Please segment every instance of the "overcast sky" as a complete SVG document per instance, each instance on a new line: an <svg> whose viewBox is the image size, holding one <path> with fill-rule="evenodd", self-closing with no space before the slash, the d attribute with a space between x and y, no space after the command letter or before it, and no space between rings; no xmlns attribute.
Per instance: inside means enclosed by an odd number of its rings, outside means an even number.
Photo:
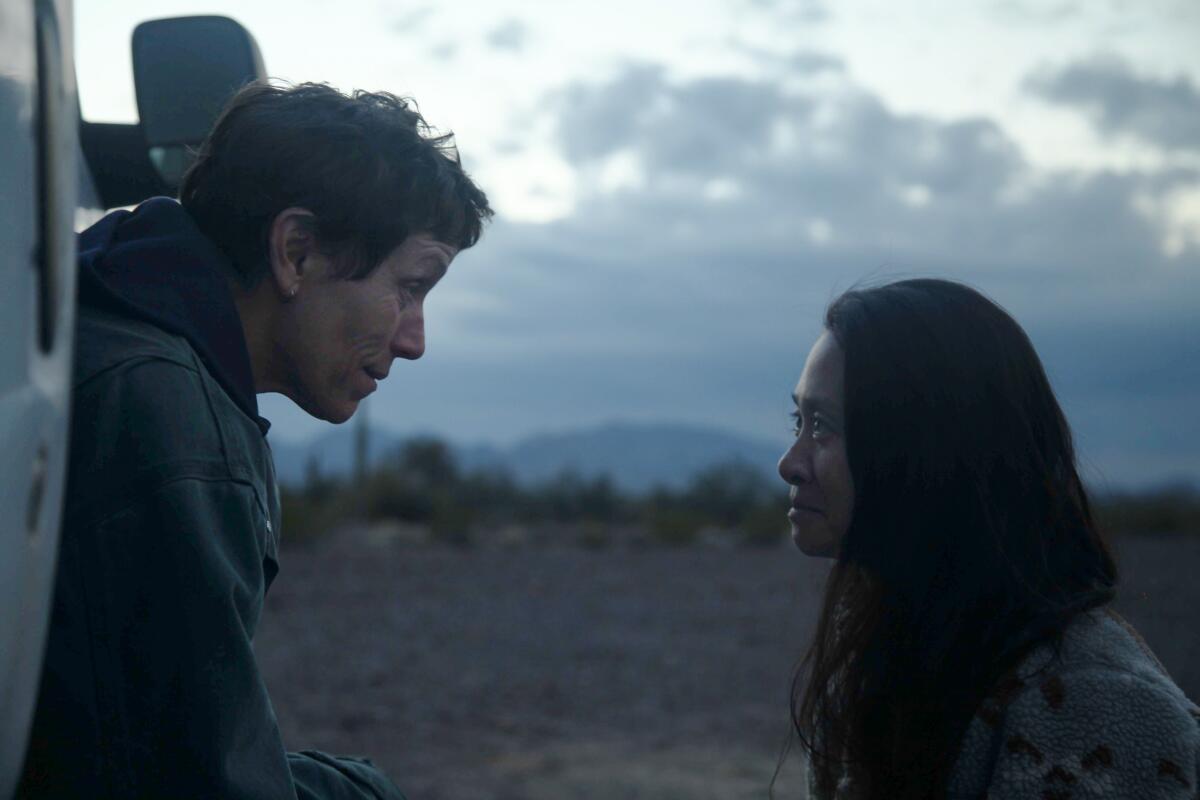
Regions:
<svg viewBox="0 0 1200 800"><path fill-rule="evenodd" d="M427 303L428 353L421 362L400 365L369 403L372 420L399 431L431 431L462 441L508 442L526 434L620 419L694 421L784 442L790 393L829 299L859 281L932 274L967 281L1005 305L1032 334L1075 430L1089 478L1119 486L1200 477L1200 6L1195 0L911 2L746 0L670 2L290 2L76 2L77 57L84 116L95 121L135 119L128 36L140 20L193 13L231 15L255 34L271 76L412 95L433 125L456 133L465 165L493 200L499 215L477 248L462 255ZM325 428L276 395L261 400L279 438L300 439Z"/></svg>

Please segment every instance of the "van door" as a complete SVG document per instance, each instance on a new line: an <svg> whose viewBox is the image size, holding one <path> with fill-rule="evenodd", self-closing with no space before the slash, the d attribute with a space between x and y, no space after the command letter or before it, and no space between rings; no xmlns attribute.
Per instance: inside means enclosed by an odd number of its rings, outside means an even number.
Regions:
<svg viewBox="0 0 1200 800"><path fill-rule="evenodd" d="M51 0L0 1L0 353L0 744L0 798L12 794L24 757L25 738L35 702L50 608L61 511L68 423L75 273L74 221L76 210L78 127L68 3Z"/></svg>

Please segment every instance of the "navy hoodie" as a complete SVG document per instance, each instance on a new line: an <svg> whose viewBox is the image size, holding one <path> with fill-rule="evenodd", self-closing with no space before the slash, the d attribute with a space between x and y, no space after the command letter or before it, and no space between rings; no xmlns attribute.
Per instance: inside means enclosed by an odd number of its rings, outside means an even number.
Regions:
<svg viewBox="0 0 1200 800"><path fill-rule="evenodd" d="M162 196L145 201L134 210L114 211L79 235L78 301L81 306L100 308L147 321L164 330L184 337L237 405L260 424L265 434L270 424L259 416L251 364L238 313L224 276L234 274L225 255L197 226L178 201Z"/></svg>

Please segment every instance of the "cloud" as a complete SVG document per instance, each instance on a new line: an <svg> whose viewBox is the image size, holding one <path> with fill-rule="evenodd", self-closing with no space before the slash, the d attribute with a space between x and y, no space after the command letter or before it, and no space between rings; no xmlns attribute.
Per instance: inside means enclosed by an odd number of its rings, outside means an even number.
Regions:
<svg viewBox="0 0 1200 800"><path fill-rule="evenodd" d="M430 49L429 53L431 57L439 61L446 62L453 60L456 56L459 48L456 42L447 41L439 44Z"/></svg>
<svg viewBox="0 0 1200 800"><path fill-rule="evenodd" d="M420 33L434 13L434 7L429 5L415 7L391 21L391 31L401 35L411 35Z"/></svg>
<svg viewBox="0 0 1200 800"><path fill-rule="evenodd" d="M894 111L873 94L844 81L789 88L771 81L732 77L677 79L657 65L640 63L600 80L573 83L546 97L541 107L555 125L554 147L575 173L581 190L572 214L544 225L497 220L478 247L463 254L427 305L428 358L400 365L373 401L372 414L382 424L401 429L432 428L459 439L510 440L533 431L622 419L691 421L784 440L788 397L829 299L860 281L931 274L966 281L996 298L1026 327L1043 356L1093 473L1117 485L1152 483L1182 474L1200 480L1193 456L1200 445L1200 363L1195 344L1195 320L1200 317L1200 240L1186 240L1174 255L1163 251L1161 220L1138 209L1137 197L1165 198L1200 181L1198 171L1039 173L997 123L985 118L942 119Z"/></svg>
<svg viewBox="0 0 1200 800"><path fill-rule="evenodd" d="M1127 61L1112 55L1099 55L1057 68L1045 68L1031 75L1024 84L1029 91L1047 100L1080 109L1088 115L1101 132L1107 135L1126 134L1163 148L1174 150L1200 150L1200 90L1188 77L1178 76L1172 79L1155 78L1137 73Z"/></svg>
<svg viewBox="0 0 1200 800"><path fill-rule="evenodd" d="M491 30L486 36L486 40L490 46L498 50L507 50L518 52L524 48L529 35L528 27L519 20L514 18L507 20Z"/></svg>
<svg viewBox="0 0 1200 800"><path fill-rule="evenodd" d="M797 50L788 57L786 63L795 70L802 72L841 71L845 69L844 59L831 54L809 50Z"/></svg>
<svg viewBox="0 0 1200 800"><path fill-rule="evenodd" d="M1079 3L1068 0L1048 4L1043 2L1034 3L1027 0L997 0L991 4L991 13L1003 22L1036 25L1054 24L1073 21L1077 19L1083 11Z"/></svg>
<svg viewBox="0 0 1200 800"><path fill-rule="evenodd" d="M748 42L735 36L728 39L728 44L731 49L747 56L778 79L791 75L810 75L818 73L842 73L847 68L844 59L831 53L805 48L795 49L783 52L757 44Z"/></svg>
<svg viewBox="0 0 1200 800"><path fill-rule="evenodd" d="M559 143L565 156L582 171L600 170L609 159L622 158L638 163L645 174L640 187L611 202L620 208L647 206L646 213L622 223L636 227L644 217L708 225L715 219L739 221L739 230L763 244L792 241L796 219L826 221L814 227L827 233L817 237L829 243L847 235L857 249L920 243L917 221L945 220L946 234L957 237L951 219L972 210L986 209L1005 217L1004 194L1027 169L1016 147L995 124L982 118L944 122L891 112L875 96L852 87L793 94L772 81L725 77L674 83L657 66L634 66L604 85L574 84L558 96ZM716 202L704 191L715 184L738 188L736 202ZM612 212L599 197L580 213L608 216Z"/></svg>
<svg viewBox="0 0 1200 800"><path fill-rule="evenodd" d="M813 24L821 23L830 19L831 14L827 5L819 0L749 0L749 5L754 8L768 11L786 17L791 20Z"/></svg>

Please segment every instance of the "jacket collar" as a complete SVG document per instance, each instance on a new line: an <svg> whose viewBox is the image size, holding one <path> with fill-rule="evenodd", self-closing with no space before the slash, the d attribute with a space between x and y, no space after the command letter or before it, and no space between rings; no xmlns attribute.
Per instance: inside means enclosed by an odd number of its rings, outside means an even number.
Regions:
<svg viewBox="0 0 1200 800"><path fill-rule="evenodd" d="M202 233L182 206L172 198L160 197L149 199L134 209L113 211L79 235L79 303L138 318L186 339L228 395L266 433L271 423L259 416L252 368L240 318L225 276L234 274L227 258L215 244Z"/></svg>

